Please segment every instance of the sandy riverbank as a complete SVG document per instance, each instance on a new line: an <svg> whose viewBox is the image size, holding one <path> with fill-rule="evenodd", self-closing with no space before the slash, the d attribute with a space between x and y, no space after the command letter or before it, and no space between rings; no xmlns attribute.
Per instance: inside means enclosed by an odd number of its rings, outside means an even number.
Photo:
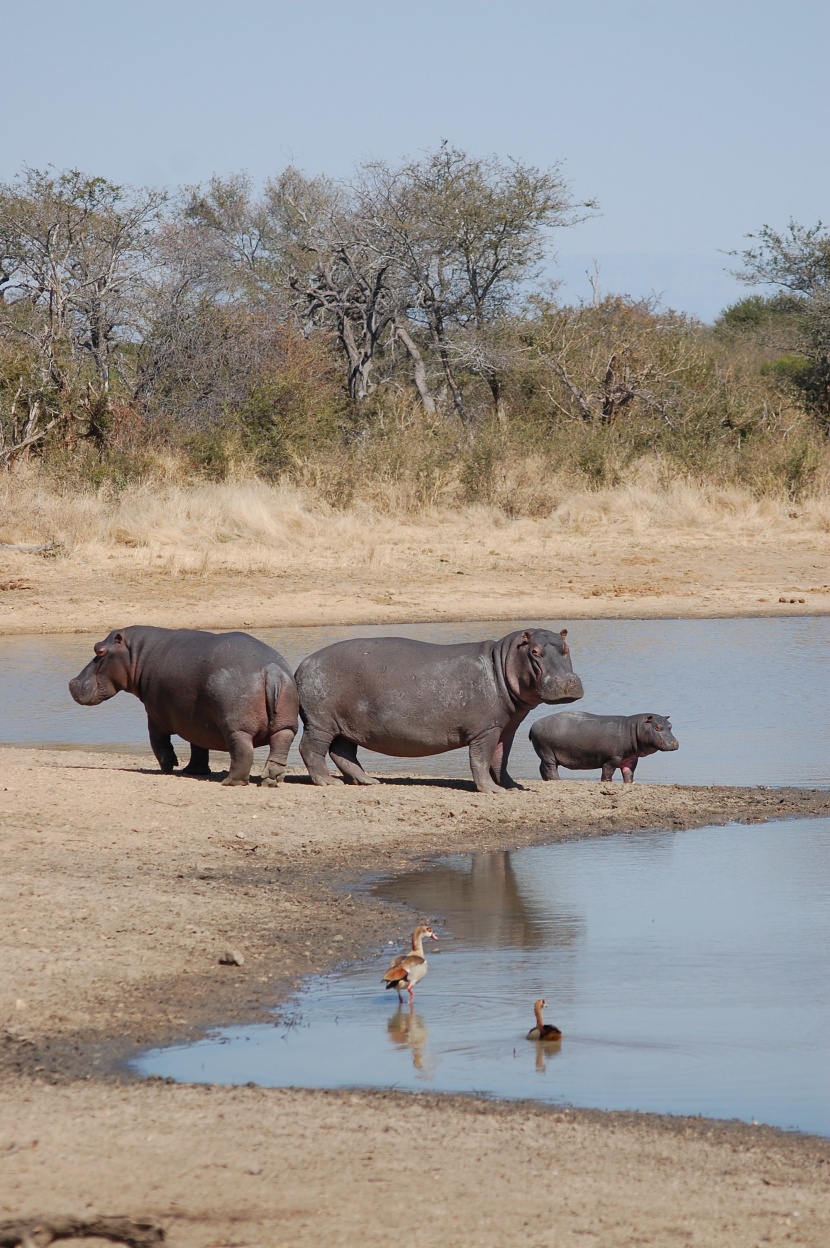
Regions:
<svg viewBox="0 0 830 1248"><path fill-rule="evenodd" d="M423 855L459 848L486 849L632 829L830 813L829 793L563 782L493 799L474 793L467 782L389 782L376 789L313 788L298 776L278 790L223 789L218 783L159 776L150 759L89 752L4 749L0 798L3 927L0 1020L3 1035L0 1101L0 1217L56 1213L149 1215L164 1222L172 1245L380 1244L401 1236L414 1245L584 1244L697 1243L713 1248L788 1242L823 1245L830 1234L830 1143L750 1126L647 1116L570 1112L429 1096L186 1087L125 1079L120 1063L140 1047L195 1036L207 1025L262 1016L308 972L324 970L346 955L369 954L407 934L412 916L341 887L367 873L398 871ZM245 954L243 966L221 966L217 958L230 946Z"/></svg>
<svg viewBox="0 0 830 1248"><path fill-rule="evenodd" d="M341 513L316 508L300 493L251 484L136 493L107 504L94 496L56 499L43 492L8 499L0 524L0 564L0 633L107 631L128 623L217 628L485 619L759 615L830 612L830 521L825 503L815 502L801 511L727 492L711 495L679 486L661 493L628 487L567 497L550 516L510 518L494 507L396 518L367 508Z"/></svg>

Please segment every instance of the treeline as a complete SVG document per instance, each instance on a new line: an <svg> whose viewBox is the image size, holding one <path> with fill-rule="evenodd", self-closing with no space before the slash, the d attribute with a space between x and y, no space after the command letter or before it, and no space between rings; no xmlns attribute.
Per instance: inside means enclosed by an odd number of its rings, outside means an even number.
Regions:
<svg viewBox="0 0 830 1248"><path fill-rule="evenodd" d="M240 472L302 480L339 506L387 481L402 483L412 504L485 500L509 505L511 478L566 471L597 485L624 479L644 457L696 478L743 482L759 493L799 494L822 485L830 414L830 239L823 228L762 229L739 258L745 280L771 286L777 293L751 296L725 311L713 327L620 295L568 306L539 278L556 232L576 225L595 205L575 201L558 167L540 170L519 162L474 158L444 143L437 151L396 167L378 161L360 165L348 182L311 178L290 167L257 191L242 174L169 193L120 186L82 173L28 170L0 189L0 464L8 469L35 456L56 476L112 486L170 471L221 477ZM516 507L532 510L533 491L516 489Z"/></svg>

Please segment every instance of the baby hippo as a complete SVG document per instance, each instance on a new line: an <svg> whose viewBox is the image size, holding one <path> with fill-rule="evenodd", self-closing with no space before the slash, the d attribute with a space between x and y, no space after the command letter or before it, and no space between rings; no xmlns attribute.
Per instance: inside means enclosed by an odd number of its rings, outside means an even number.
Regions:
<svg viewBox="0 0 830 1248"><path fill-rule="evenodd" d="M573 770L602 769L601 781L611 781L616 768L620 768L624 783L633 783L635 769L639 758L660 751L673 751L679 749L679 743L673 735L668 717L650 713L627 716L603 716L582 712L568 712L546 716L536 721L530 729L530 740L541 761L540 773L543 780L559 780L558 766Z"/></svg>
<svg viewBox="0 0 830 1248"><path fill-rule="evenodd" d="M261 781L267 787L280 782L285 774L288 751L298 728L298 693L291 670L277 651L241 631L219 634L195 630L175 630L141 625L115 630L94 646L95 657L68 685L73 698L81 705L95 706L123 691L136 695L146 708L151 747L163 772L170 773L179 763L170 738L174 733L191 744L191 757L184 774L209 776L209 750L229 751L231 768L224 785L247 785L256 746L270 746Z"/></svg>

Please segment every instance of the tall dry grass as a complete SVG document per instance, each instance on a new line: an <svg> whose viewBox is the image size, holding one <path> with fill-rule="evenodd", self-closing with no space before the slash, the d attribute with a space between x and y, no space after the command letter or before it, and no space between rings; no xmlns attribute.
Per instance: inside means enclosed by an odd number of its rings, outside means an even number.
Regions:
<svg viewBox="0 0 830 1248"><path fill-rule="evenodd" d="M544 476L545 509L540 508L540 472L543 466L532 457L514 467L507 489L534 491L532 514L509 514L496 503L397 507L394 491L368 499L356 498L347 508L334 508L310 487L287 482L273 485L254 478L185 484L161 481L133 484L116 493L57 486L46 474L31 467L0 480L0 543L52 543L95 564L113 555L178 576L203 576L219 568L240 573L275 572L287 564L360 561L387 566L420 554L464 558L468 567L487 566L490 557L507 547L521 551L522 542L595 536L646 541L681 535L751 541L805 533L830 534L830 496L813 496L798 504L771 497L758 498L739 486L704 485L668 473L659 460L641 460L631 479L622 484L594 489L574 485L563 476Z"/></svg>

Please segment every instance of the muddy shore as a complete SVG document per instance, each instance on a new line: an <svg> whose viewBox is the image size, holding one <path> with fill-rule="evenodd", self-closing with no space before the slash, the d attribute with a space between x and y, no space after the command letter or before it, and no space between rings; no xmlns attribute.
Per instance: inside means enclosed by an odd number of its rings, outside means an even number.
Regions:
<svg viewBox="0 0 830 1248"><path fill-rule="evenodd" d="M830 1142L747 1125L645 1115L552 1110L459 1097L185 1086L132 1079L122 1063L141 1048L198 1036L207 1026L266 1017L307 974L328 970L345 957L382 955L386 940L403 940L414 916L348 886L371 875L399 872L437 852L497 848L652 828L674 828L830 813L830 793L814 791L540 782L498 799L476 794L467 781L388 780L378 788L314 788L296 773L278 790L222 788L219 782L160 776L151 757L85 751L3 749L0 816L3 975L0 979L0 1217L122 1212L159 1218L173 1245L380 1244L399 1234L415 1245L528 1244L689 1244L826 1243L830 1232ZM244 954L242 966L220 965L219 958L230 947Z"/></svg>

